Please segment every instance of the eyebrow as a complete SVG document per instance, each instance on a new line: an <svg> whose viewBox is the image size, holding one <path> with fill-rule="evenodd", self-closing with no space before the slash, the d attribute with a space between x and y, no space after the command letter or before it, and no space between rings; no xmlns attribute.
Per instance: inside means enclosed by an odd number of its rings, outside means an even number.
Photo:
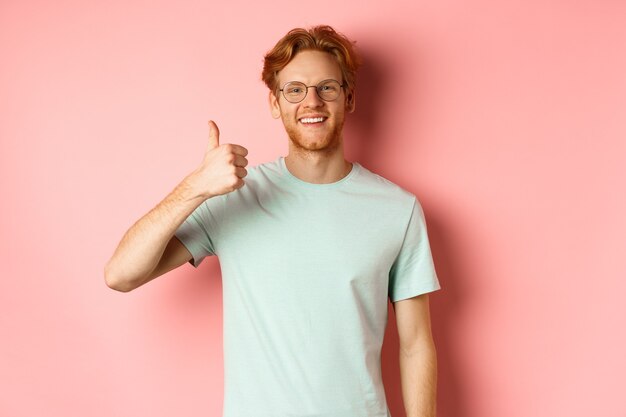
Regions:
<svg viewBox="0 0 626 417"><path fill-rule="evenodd" d="M332 80L336 81L341 84L344 83L341 80L331 77L327 78L322 78L318 81L316 83L310 84L306 82L296 79L292 79L281 84L279 84L279 88L281 88L285 85L290 82L298 82L302 83L306 85L313 86L318 84L321 82L328 80Z"/></svg>

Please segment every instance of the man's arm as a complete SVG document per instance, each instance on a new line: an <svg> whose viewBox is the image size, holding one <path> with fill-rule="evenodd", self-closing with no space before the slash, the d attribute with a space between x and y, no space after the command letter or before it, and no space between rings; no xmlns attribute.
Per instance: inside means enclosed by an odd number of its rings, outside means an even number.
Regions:
<svg viewBox="0 0 626 417"><path fill-rule="evenodd" d="M183 222L204 200L196 194L184 179L168 196L149 212L140 219L126 232L113 255L105 267L105 281L110 288L123 292L128 292L144 284L162 274L183 264L191 258L191 254L177 238L173 237L174 233Z"/></svg>
<svg viewBox="0 0 626 417"><path fill-rule="evenodd" d="M437 357L431 330L428 294L423 294L415 297L398 301L393 304L396 317L400 345L399 354L399 361L401 378L402 394L407 417L436 417Z"/></svg>
<svg viewBox="0 0 626 417"><path fill-rule="evenodd" d="M245 185L243 179L247 174L245 167L248 163L245 156L249 152L243 146L232 144L219 144L219 131L214 122L209 121L209 142L201 166L190 174L160 203L140 219L126 232L104 270L106 284L111 288L123 292L131 291L162 274L183 264L191 259L191 254L174 235L176 231L189 215L206 199L233 191Z"/></svg>

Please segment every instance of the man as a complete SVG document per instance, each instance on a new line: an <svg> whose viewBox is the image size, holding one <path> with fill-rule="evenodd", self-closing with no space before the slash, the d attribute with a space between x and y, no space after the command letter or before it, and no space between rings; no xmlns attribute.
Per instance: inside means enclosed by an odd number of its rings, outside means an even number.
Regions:
<svg viewBox="0 0 626 417"><path fill-rule="evenodd" d="M289 137L289 155L247 170L246 148L235 144L220 144L218 126L209 121L209 144L200 167L193 171L159 204L129 229L105 269L106 284L125 293L189 261L196 268L205 256L219 256L223 280L225 381L224 417L390 417L381 376L380 355L387 319L387 297L393 303L399 333L402 392L408 417L431 417L435 415L436 379L436 353L431 334L428 293L441 289L433 265L422 208L414 195L357 163L344 160L342 131L345 113L355 109L355 78L359 60L350 41L327 26L292 30L266 55L262 78L269 88L269 102L273 118L281 118Z"/></svg>

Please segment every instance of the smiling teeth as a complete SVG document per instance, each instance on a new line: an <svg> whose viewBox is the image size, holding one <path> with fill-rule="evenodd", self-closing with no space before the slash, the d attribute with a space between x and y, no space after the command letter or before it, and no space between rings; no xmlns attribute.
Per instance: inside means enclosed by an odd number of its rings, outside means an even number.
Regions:
<svg viewBox="0 0 626 417"><path fill-rule="evenodd" d="M314 123L321 122L325 119L323 117L319 117L317 118L305 118L301 119L301 122L304 123Z"/></svg>

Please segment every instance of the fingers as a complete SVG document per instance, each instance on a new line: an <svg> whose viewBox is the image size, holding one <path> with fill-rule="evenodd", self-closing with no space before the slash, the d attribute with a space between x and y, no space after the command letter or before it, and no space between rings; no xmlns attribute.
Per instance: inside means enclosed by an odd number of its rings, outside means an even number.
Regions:
<svg viewBox="0 0 626 417"><path fill-rule="evenodd" d="M209 141L207 151L211 150L215 148L219 147L219 137L220 133L218 128L215 122L210 119L208 123L209 127ZM232 152L239 155L244 156L248 155L248 150L244 147L240 145L234 144L226 144L231 147Z"/></svg>
<svg viewBox="0 0 626 417"><path fill-rule="evenodd" d="M244 157L248 154L248 150L244 147L240 145L234 144L229 144L232 148L232 152L238 155L244 156Z"/></svg>
<svg viewBox="0 0 626 417"><path fill-rule="evenodd" d="M209 126L209 138L208 149L206 150L211 150L219 146L219 130L216 124L211 120L208 122Z"/></svg>
<svg viewBox="0 0 626 417"><path fill-rule="evenodd" d="M246 176L247 174L247 170L244 168L238 166L236 167L235 168L235 174L240 178L242 178Z"/></svg>
<svg viewBox="0 0 626 417"><path fill-rule="evenodd" d="M233 163L234 165L239 167L243 167L247 166L248 162L248 160L244 157L238 154L235 154L235 158Z"/></svg>
<svg viewBox="0 0 626 417"><path fill-rule="evenodd" d="M244 167L248 164L248 160L244 157L248 154L248 150L244 147L240 145L228 143L221 145L221 149L234 154L235 157L232 163L236 166L240 167ZM211 120L208 121L209 129L209 139L205 155L205 159L210 151L220 147L219 140L220 132L215 122Z"/></svg>

